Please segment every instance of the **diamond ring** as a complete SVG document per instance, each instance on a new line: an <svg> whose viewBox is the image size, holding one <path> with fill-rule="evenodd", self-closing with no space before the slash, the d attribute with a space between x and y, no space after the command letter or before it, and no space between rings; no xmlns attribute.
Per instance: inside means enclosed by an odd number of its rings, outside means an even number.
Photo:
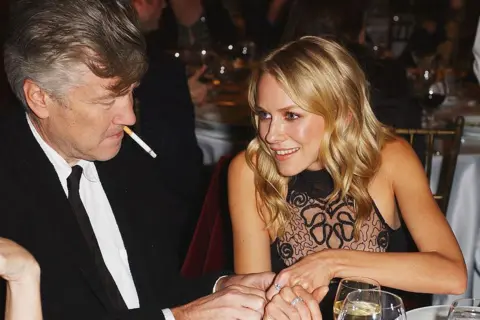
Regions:
<svg viewBox="0 0 480 320"><path fill-rule="evenodd" d="M277 283L274 284L274 288L275 288L277 292L280 292L282 288L282 286Z"/></svg>
<svg viewBox="0 0 480 320"><path fill-rule="evenodd" d="M301 302L303 302L303 299L301 297L297 296L296 298L291 301L291 305L294 306L298 303Z"/></svg>

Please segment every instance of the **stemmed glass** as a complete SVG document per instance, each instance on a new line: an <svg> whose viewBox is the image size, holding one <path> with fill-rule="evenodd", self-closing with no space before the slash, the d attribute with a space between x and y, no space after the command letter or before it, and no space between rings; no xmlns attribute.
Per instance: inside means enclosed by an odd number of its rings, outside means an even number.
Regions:
<svg viewBox="0 0 480 320"><path fill-rule="evenodd" d="M448 92L444 77L438 77L437 70L428 68L422 69L414 83L414 90L416 95L423 110L426 127L431 127L435 126L434 113L437 108L444 102Z"/></svg>
<svg viewBox="0 0 480 320"><path fill-rule="evenodd" d="M463 299L459 299L454 301L450 307L449 315L448 316L448 320L452 320L475 319L480 319L480 299L474 299L467 298Z"/></svg>
<svg viewBox="0 0 480 320"><path fill-rule="evenodd" d="M333 309L334 319L336 319L342 307L344 300L349 293L360 289L361 290L375 289L380 290L380 284L376 281L372 279L364 277L348 277L350 278L345 278L341 280L338 286L334 302Z"/></svg>
<svg viewBox="0 0 480 320"><path fill-rule="evenodd" d="M386 291L373 289L369 290L364 290L360 289L349 293L344 301L342 308L338 316L338 320L354 320L358 319L367 320L406 320L405 310L402 299L396 295Z"/></svg>
<svg viewBox="0 0 480 320"><path fill-rule="evenodd" d="M421 97L421 104L424 110L427 122L427 127L435 127L435 119L434 115L435 111L444 101L446 97L447 93L447 88L444 80L440 80L435 82L429 83L425 90L425 91Z"/></svg>

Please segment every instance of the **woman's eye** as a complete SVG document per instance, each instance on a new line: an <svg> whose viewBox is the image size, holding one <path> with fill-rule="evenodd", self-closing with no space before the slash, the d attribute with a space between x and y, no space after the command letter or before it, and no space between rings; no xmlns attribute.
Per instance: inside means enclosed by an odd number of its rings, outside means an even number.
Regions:
<svg viewBox="0 0 480 320"><path fill-rule="evenodd" d="M261 121L262 120L269 119L271 117L270 114L264 111L257 111L257 115Z"/></svg>
<svg viewBox="0 0 480 320"><path fill-rule="evenodd" d="M286 120L295 120L299 118L300 117L299 115L292 112L286 112L285 117Z"/></svg>

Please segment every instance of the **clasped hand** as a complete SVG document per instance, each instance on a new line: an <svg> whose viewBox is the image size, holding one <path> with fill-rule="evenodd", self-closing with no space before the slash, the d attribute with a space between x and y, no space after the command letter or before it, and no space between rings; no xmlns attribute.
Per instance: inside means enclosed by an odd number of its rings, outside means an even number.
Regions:
<svg viewBox="0 0 480 320"><path fill-rule="evenodd" d="M270 272L256 274L231 276L223 279L219 285L220 290L215 293L192 302L184 306L172 310L176 320L187 319L197 320L210 319L252 319L285 320L289 319L298 320L317 320L322 318L319 308L319 303L328 291L328 287L322 287L311 293L300 286L287 286L281 287L274 285L275 274ZM272 287L276 292L269 299L266 294Z"/></svg>

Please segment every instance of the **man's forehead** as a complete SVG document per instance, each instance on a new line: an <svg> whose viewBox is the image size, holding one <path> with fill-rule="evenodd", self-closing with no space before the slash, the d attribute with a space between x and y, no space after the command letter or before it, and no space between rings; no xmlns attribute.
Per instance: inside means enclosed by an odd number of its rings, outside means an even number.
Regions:
<svg viewBox="0 0 480 320"><path fill-rule="evenodd" d="M118 92L114 92L112 89L118 84L120 80L118 77L108 78L103 78L99 77L92 72L85 65L79 73L79 78L76 85L72 88L73 90L80 91L84 94L86 99L91 99L112 98L118 95Z"/></svg>

